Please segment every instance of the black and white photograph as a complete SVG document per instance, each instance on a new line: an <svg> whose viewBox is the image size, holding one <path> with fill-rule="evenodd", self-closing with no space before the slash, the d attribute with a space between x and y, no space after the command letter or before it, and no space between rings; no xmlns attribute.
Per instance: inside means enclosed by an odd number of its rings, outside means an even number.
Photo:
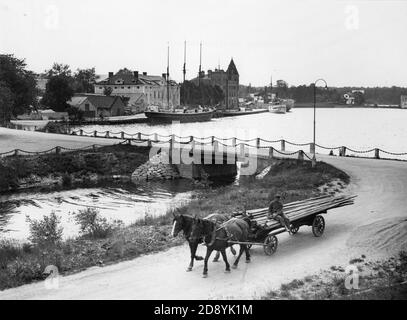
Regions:
<svg viewBox="0 0 407 320"><path fill-rule="evenodd" d="M407 0L150 0L84 0L80 1L34 0L0 0L0 300L134 300L151 300L146 312L161 319L204 318L208 316L255 315L257 301L268 309L281 300L324 300L407 300Z"/></svg>

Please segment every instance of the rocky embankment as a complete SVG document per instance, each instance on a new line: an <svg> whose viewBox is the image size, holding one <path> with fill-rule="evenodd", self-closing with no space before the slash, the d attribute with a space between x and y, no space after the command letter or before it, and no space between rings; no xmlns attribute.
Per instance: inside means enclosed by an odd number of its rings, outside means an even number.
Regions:
<svg viewBox="0 0 407 320"><path fill-rule="evenodd" d="M132 173L131 180L134 182L144 181L159 180L170 180L180 178L179 172L176 166L168 163L169 162L165 160L169 158L165 153L161 153L154 156L145 163L140 166Z"/></svg>

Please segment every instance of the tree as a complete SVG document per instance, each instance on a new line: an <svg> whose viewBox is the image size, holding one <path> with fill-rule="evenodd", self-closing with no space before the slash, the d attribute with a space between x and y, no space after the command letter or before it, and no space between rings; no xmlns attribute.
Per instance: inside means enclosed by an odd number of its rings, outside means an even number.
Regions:
<svg viewBox="0 0 407 320"><path fill-rule="evenodd" d="M357 105L361 105L365 102L365 98L363 93L358 91L357 91L353 93L354 97L354 104Z"/></svg>
<svg viewBox="0 0 407 320"><path fill-rule="evenodd" d="M68 111L69 118L70 120L77 121L82 121L84 118L84 111L83 111L76 107L72 106L71 106L66 109L67 113Z"/></svg>
<svg viewBox="0 0 407 320"><path fill-rule="evenodd" d="M11 118L12 113L12 109L14 102L14 96L10 89L4 84L0 83L0 124L3 124L9 122Z"/></svg>
<svg viewBox="0 0 407 320"><path fill-rule="evenodd" d="M72 73L70 69L69 65L64 64L55 62L50 70L46 70L45 73L48 78L51 78L55 76L60 76L62 75L67 77L71 77Z"/></svg>
<svg viewBox="0 0 407 320"><path fill-rule="evenodd" d="M110 96L113 90L111 87L105 87L103 91L103 94L106 96Z"/></svg>
<svg viewBox="0 0 407 320"><path fill-rule="evenodd" d="M84 69L77 69L77 70L74 75L75 87L74 89L76 93L77 92L92 93L94 92L94 85L98 77L95 72L95 68L93 67L94 68Z"/></svg>
<svg viewBox="0 0 407 320"><path fill-rule="evenodd" d="M67 101L71 99L74 94L74 91L72 87L72 78L66 76L62 74L61 75L57 75L50 78L46 85L45 93L41 102L44 105L58 112L64 112L69 107Z"/></svg>
<svg viewBox="0 0 407 320"><path fill-rule="evenodd" d="M6 112L5 107L7 104L7 114L6 118L10 118L11 115L16 116L30 110L31 106L37 106L37 95L36 82L34 73L26 69L26 64L24 59L19 59L9 54L0 54L0 81L2 89L2 112Z"/></svg>
<svg viewBox="0 0 407 320"><path fill-rule="evenodd" d="M223 90L217 85L213 86L205 83L201 83L201 87L197 86L193 82L189 81L185 81L182 85L180 94L181 98L181 104L196 106L199 105L214 105L218 104L223 101L225 96Z"/></svg>

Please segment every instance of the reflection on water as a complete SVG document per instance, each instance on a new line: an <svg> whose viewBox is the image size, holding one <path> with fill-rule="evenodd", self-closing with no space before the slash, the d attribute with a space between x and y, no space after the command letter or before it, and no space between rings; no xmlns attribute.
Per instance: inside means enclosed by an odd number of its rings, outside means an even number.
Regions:
<svg viewBox="0 0 407 320"><path fill-rule="evenodd" d="M28 216L32 219L38 219L54 211L61 219L64 230L64 237L76 236L79 230L72 213L84 208L90 207L98 209L103 217L113 220L117 219L129 224L143 218L146 214L156 216L164 214L168 209L175 208L189 201L192 195L191 182L184 180L179 180L166 183L151 183L138 186L127 184L114 187L90 188L49 192L34 192L30 193L22 192L11 195L0 195L0 236L26 240L29 230L26 218Z"/></svg>

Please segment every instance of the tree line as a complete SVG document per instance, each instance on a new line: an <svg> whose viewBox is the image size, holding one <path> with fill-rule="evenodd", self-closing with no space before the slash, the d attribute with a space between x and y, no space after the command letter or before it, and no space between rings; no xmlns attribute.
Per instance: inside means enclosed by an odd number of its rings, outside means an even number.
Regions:
<svg viewBox="0 0 407 320"><path fill-rule="evenodd" d="M39 97L43 94L37 87L37 75L33 72L27 69L26 63L24 59L20 59L10 54L0 54L0 123L8 122L13 117L41 108L50 108L58 112L66 111L71 114L78 114L78 110L74 110L66 103L72 98L75 93L93 93L93 85L97 79L95 68L85 69L77 69L74 73L67 64L54 63L52 67L44 72L41 76L47 79L46 87L41 100Z"/></svg>
<svg viewBox="0 0 407 320"><path fill-rule="evenodd" d="M389 87L329 87L327 88L316 86L316 97L318 102L329 102L341 104L345 102L344 94L351 92L354 90L363 90L365 93L355 92L354 95L356 105L369 104L400 104L400 95L407 95L407 88L395 86ZM307 85L291 86L285 85L273 86L272 91L274 93L280 98L289 98L294 100L299 103L312 103L314 98L314 84ZM247 86L240 86L240 96L245 97L251 93L255 93L261 96L265 96L271 93L271 87L263 87L263 88Z"/></svg>
<svg viewBox="0 0 407 320"><path fill-rule="evenodd" d="M215 86L202 82L200 86L191 81L186 81L181 85L180 96L180 100L182 105L196 106L200 105L204 106L214 106L220 104L224 100L225 96L224 92L219 86L215 85Z"/></svg>

